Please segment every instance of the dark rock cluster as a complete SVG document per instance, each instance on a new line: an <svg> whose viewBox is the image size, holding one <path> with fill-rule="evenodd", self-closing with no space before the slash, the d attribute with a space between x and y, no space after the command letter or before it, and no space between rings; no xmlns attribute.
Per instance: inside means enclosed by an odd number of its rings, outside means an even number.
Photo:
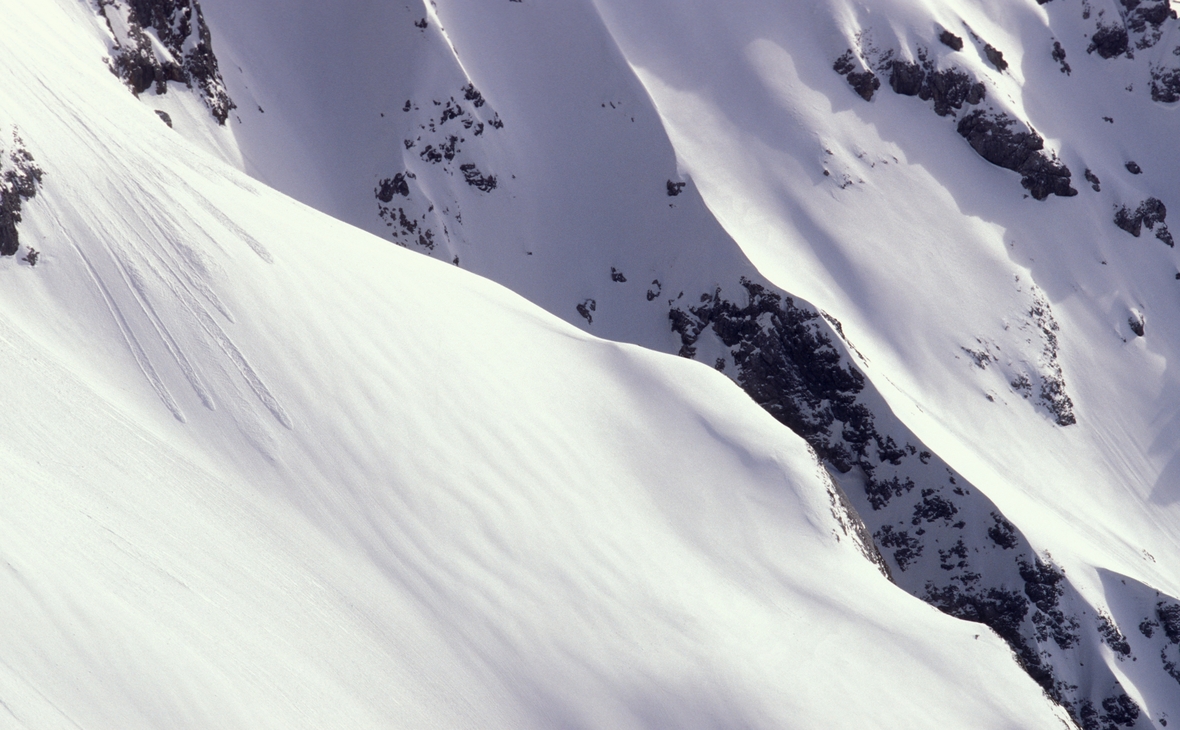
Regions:
<svg viewBox="0 0 1180 730"><path fill-rule="evenodd" d="M842 365L841 355L824 332L818 313L796 306L790 297L784 298L762 286L742 278L748 303L741 305L723 297L720 290L702 295L699 304L684 311L675 307L669 312L673 330L681 336L681 356L694 357L698 338L709 329L731 350L738 369L737 381L755 401L783 423L807 440L822 458L844 473L863 462L871 472L870 447L877 434L870 411L856 402L866 380L854 367Z"/></svg>
<svg viewBox="0 0 1180 730"><path fill-rule="evenodd" d="M405 153L415 149L419 160L437 168L443 176L459 176L467 185L487 194L496 190L501 183L497 175L483 172L468 147L490 131L502 129L504 124L491 108L483 94L470 82L458 89L460 94L433 100L424 106L433 112L422 115L416 123L418 133L401 141ZM380 180L374 192L378 205L378 216L390 230L394 241L403 246L412 244L432 253L440 241L452 241L452 226L461 226L462 218L456 202L438 207L423 195L424 186L411 183L418 178L414 172L406 170ZM404 113L420 112L421 108L408 98L401 108ZM407 199L395 207L392 202L399 197Z"/></svg>
<svg viewBox="0 0 1180 730"><path fill-rule="evenodd" d="M168 82L182 83L199 91L214 118L223 125L236 105L228 95L212 46L211 34L203 16L198 0L96 0L98 8L116 40L112 51L111 70L123 80L136 96L154 87L157 94L167 93ZM153 43L149 33L155 36L166 51L162 53ZM124 38L114 30L118 27L127 29ZM113 16L119 16L117 22L112 22Z"/></svg>
<svg viewBox="0 0 1180 730"><path fill-rule="evenodd" d="M1019 129L1016 121L1005 114L974 110L959 121L958 130L976 152L986 160L1000 167L1021 173L1021 185L1037 200L1043 200L1051 194L1064 197L1077 195L1077 191L1071 186L1071 174L1068 168L1054 157L1044 154L1043 138L1032 129Z"/></svg>
<svg viewBox="0 0 1180 730"><path fill-rule="evenodd" d="M16 254L20 246L17 226L22 220L21 210L23 202L32 199L36 194L42 180L43 172L36 164L31 154L27 151L19 137L14 136L14 147L9 153L0 178L0 256L12 256ZM29 262L35 266L36 256Z"/></svg>
<svg viewBox="0 0 1180 730"><path fill-rule="evenodd" d="M742 278L740 290L728 296L718 287L682 309L671 300L670 326L680 337L682 356L696 357L699 348L724 346L734 367L724 369L756 402L806 440L846 486L861 486L860 493L847 491L891 576L899 586L948 614L988 626L1009 644L1023 669L1082 726L1106 730L1141 712L1108 671L1078 666L1074 648L1083 640L1082 599L1050 557L1037 555L1017 528L987 499L920 444L903 426L882 427L872 407L872 388L837 341L844 338L839 322L763 285ZM1056 325L1046 303L1035 299L1029 321L1044 334L1047 373L1042 379L1042 395L1061 426L1075 422L1056 360ZM1087 623L1090 643L1107 642L1121 652L1123 631L1112 618L1108 625ZM1180 605L1171 620L1180 639ZM577 309L590 322L592 307L585 303Z"/></svg>

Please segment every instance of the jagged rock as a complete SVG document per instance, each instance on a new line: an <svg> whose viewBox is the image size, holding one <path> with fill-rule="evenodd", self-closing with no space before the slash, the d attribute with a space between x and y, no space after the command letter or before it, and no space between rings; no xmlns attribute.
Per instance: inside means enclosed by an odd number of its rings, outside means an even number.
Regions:
<svg viewBox="0 0 1180 730"><path fill-rule="evenodd" d="M1112 25L1106 26L1100 25L1098 29L1091 37L1091 41L1086 53L1093 53L1097 51L1102 58L1107 59L1119 56L1127 52L1129 47L1129 37L1126 27Z"/></svg>
<svg viewBox="0 0 1180 730"><path fill-rule="evenodd" d="M685 182L675 182L668 179L666 187L667 195L670 197L678 196L682 191L686 184Z"/></svg>
<svg viewBox="0 0 1180 730"><path fill-rule="evenodd" d="M174 127L171 117L167 112L160 110L155 110L156 115L170 128Z"/></svg>
<svg viewBox="0 0 1180 730"><path fill-rule="evenodd" d="M975 110L962 119L958 126L958 131L978 154L993 164L1020 173L1022 177L1021 184L1036 200L1043 200L1051 194L1064 197L1077 195L1077 191L1070 186L1071 174L1067 167L1054 158L1048 157L1043 151L1043 138L1034 131L1012 131L1017 121L1005 114L997 114Z"/></svg>
<svg viewBox="0 0 1180 730"><path fill-rule="evenodd" d="M615 267L611 267L611 280L616 283L625 283L627 280L625 276L622 272L617 270Z"/></svg>
<svg viewBox="0 0 1180 730"><path fill-rule="evenodd" d="M940 34L939 39L943 44L955 51L962 51L964 44L963 39L948 30L943 30Z"/></svg>
<svg viewBox="0 0 1180 730"><path fill-rule="evenodd" d="M1091 184L1092 188L1095 192L1100 192L1101 190L1099 178L1088 167L1084 173L1084 178Z"/></svg>
<svg viewBox="0 0 1180 730"><path fill-rule="evenodd" d="M1004 58L1002 52L989 44L985 44L984 51L985 55L990 63L998 70L1002 72L1008 68L1009 64Z"/></svg>

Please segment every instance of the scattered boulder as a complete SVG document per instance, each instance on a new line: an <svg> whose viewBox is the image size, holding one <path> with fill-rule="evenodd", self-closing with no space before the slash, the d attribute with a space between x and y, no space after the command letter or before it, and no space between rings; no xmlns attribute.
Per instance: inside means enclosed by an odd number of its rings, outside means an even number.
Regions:
<svg viewBox="0 0 1180 730"><path fill-rule="evenodd" d="M1091 184L1092 188L1095 192L1100 192L1101 190L1099 178L1088 167L1084 173L1085 179Z"/></svg>
<svg viewBox="0 0 1180 730"><path fill-rule="evenodd" d="M1129 161L1124 164L1126 168L1132 175L1138 175L1142 173L1141 167L1134 161Z"/></svg>
<svg viewBox="0 0 1180 730"><path fill-rule="evenodd" d="M174 127L171 117L167 112L160 110L155 110L155 114L170 128Z"/></svg>
<svg viewBox="0 0 1180 730"><path fill-rule="evenodd" d="M667 195L670 197L678 196L686 185L686 182L675 182L671 180L668 180L666 186Z"/></svg>

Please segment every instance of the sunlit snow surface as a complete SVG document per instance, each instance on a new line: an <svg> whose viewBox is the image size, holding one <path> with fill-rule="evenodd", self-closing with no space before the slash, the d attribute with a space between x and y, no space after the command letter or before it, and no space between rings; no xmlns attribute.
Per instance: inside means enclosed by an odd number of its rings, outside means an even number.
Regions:
<svg viewBox="0 0 1180 730"><path fill-rule="evenodd" d="M285 198L186 141L129 94L101 63L106 47L90 6L70 0L24 3L0 3L0 125L17 129L45 172L44 186L25 211L21 242L44 252L35 269L11 257L0 262L0 366L3 388L0 494L0 725L31 728L388 727L1058 727L1054 711L996 636L942 615L891 585L859 553L832 514L828 478L807 447L710 368L584 335L496 284L398 248Z"/></svg>

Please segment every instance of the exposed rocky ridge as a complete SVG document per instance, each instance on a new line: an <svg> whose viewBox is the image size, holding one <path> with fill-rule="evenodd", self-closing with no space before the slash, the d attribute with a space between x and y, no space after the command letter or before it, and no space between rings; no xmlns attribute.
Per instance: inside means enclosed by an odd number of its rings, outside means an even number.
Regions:
<svg viewBox="0 0 1180 730"><path fill-rule="evenodd" d="M37 165L19 136L14 132L12 146L6 157L0 152L0 256L13 256L18 252L20 245L17 225L22 221L22 203L35 197L44 173ZM35 265L37 255L31 251L30 263Z"/></svg>
<svg viewBox="0 0 1180 730"><path fill-rule="evenodd" d="M237 107L226 90L212 46L212 39L198 0L96 0L98 11L104 20L112 38L110 67L137 96L153 87L157 94L167 93L169 82L182 83L197 90L218 123L224 125L230 112Z"/></svg>
<svg viewBox="0 0 1180 730"><path fill-rule="evenodd" d="M1104 622L1093 619L1101 612L1088 604L1048 555L1038 555L1020 531L986 498L892 417L849 355L838 322L761 284L742 278L736 297L719 289L702 294L694 305L681 308L673 301L669 313L671 326L681 339L680 355L694 359L702 349L729 353L715 365L739 383L756 402L806 440L833 471L869 531L892 579L902 588L952 616L987 625L1010 645L1018 662L1054 701L1066 709L1081 728L1100 730L1134 726L1141 711L1109 668L1099 662L1086 665L1079 647L1107 645L1129 632L1106 610ZM1035 293L1027 320L1044 336L1046 376L1040 398L1060 426L1075 422L1056 358L1056 324L1046 302Z"/></svg>
<svg viewBox="0 0 1180 730"><path fill-rule="evenodd" d="M1071 171L1053 155L1045 152L1043 138L1033 130L1002 112L974 109L959 120L957 130L980 156L993 164L1020 173L1022 186L1037 200L1044 200L1051 194L1066 197L1076 195L1077 191L1071 187ZM954 116L967 105L980 105L987 97L986 86L958 67L939 69L924 49L919 49L916 61L901 61L892 50L877 54L876 71L889 74L889 86L895 93L933 102L933 111L940 116ZM857 59L867 66L873 55L849 49L834 62L833 70L845 77L858 94L868 102L880 83L871 70L855 71ZM1001 72L1008 67L1001 53L989 44L984 49L991 63ZM1060 55L1064 64L1063 49Z"/></svg>

